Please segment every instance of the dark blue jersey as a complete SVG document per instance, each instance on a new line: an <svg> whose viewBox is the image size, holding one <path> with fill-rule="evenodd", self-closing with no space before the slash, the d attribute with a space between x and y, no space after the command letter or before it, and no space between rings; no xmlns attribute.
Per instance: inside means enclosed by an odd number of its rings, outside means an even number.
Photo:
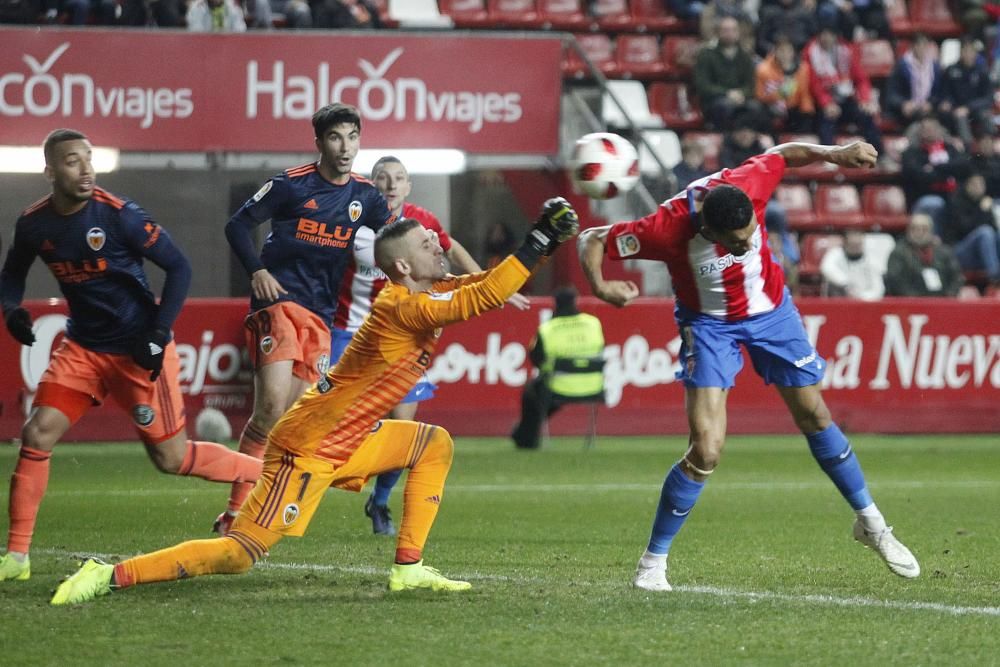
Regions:
<svg viewBox="0 0 1000 667"><path fill-rule="evenodd" d="M227 238L249 275L265 267L289 294L280 297L309 309L330 326L337 306L341 280L352 257L355 232L362 225L377 231L394 217L385 199L371 181L352 174L345 185L335 185L320 175L316 164L312 163L285 171L269 180L231 219L226 227ZM251 230L270 219L271 228L258 259L253 245ZM251 311L272 305L251 296Z"/></svg>
<svg viewBox="0 0 1000 667"><path fill-rule="evenodd" d="M169 329L180 310L190 282L190 266L166 233L135 203L118 197L100 188L95 188L92 197L80 211L64 217L54 210L50 196L38 201L22 213L16 224L14 239L0 275L0 300L5 313L19 306L23 297L27 273L36 256L46 263L58 282L69 307L70 316L66 334L82 346L98 352L129 353L135 337L152 328ZM143 268L144 257L167 271L162 305L158 307Z"/></svg>

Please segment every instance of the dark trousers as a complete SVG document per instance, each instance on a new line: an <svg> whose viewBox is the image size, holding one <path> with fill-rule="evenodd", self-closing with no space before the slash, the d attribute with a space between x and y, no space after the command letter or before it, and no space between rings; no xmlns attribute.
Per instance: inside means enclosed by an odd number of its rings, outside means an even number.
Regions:
<svg viewBox="0 0 1000 667"><path fill-rule="evenodd" d="M858 131L864 138L869 143L881 154L883 150L881 133L876 125L872 115L864 113L854 98L846 98L838 103L841 109L841 114L839 118L832 120L827 118L821 109L818 109L816 115L817 133L821 144L830 145L834 143L834 135L838 125L852 123L857 124Z"/></svg>
<svg viewBox="0 0 1000 667"><path fill-rule="evenodd" d="M521 397L521 420L515 427L511 436L518 448L529 449L535 449L539 447L541 429L544 422L562 406L556 402L552 393L544 381L544 377L540 376L526 383Z"/></svg>

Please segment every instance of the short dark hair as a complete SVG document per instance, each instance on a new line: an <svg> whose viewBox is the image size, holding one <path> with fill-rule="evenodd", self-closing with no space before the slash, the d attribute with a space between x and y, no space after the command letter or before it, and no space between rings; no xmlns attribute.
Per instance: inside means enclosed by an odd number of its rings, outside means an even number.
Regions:
<svg viewBox="0 0 1000 667"><path fill-rule="evenodd" d="M377 175L386 164L393 163L399 164L405 168L405 166L399 158L392 155L387 155L379 158L372 167L371 174L374 179Z"/></svg>
<svg viewBox="0 0 1000 667"><path fill-rule="evenodd" d="M340 103L334 103L322 107L313 114L312 121L315 137L320 139L331 127L344 123L354 124L360 133L362 124L360 114L357 108L351 105Z"/></svg>
<svg viewBox="0 0 1000 667"><path fill-rule="evenodd" d="M376 235L374 243L374 254L377 266L392 279L396 274L388 264L384 248L386 244L400 239L413 229L421 226L420 222L415 219L403 219L387 225L382 228Z"/></svg>
<svg viewBox="0 0 1000 667"><path fill-rule="evenodd" d="M723 184L710 189L704 200L702 210L702 219L709 228L714 231L725 231L741 229L747 226L750 222L754 213L753 205L749 197L740 189L732 185Z"/></svg>
<svg viewBox="0 0 1000 667"><path fill-rule="evenodd" d="M46 165L51 165L55 159L55 148L58 144L66 141L79 140L87 140L87 136L78 131L72 129L60 128L49 133L44 142L43 148Z"/></svg>

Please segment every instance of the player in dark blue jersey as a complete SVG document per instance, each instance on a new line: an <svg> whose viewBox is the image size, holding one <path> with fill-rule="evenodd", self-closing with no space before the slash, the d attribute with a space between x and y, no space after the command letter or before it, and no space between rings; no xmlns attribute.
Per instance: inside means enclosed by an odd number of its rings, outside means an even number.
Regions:
<svg viewBox="0 0 1000 667"><path fill-rule="evenodd" d="M240 436L240 451L262 459L269 430L300 395L326 371L329 361L331 326L337 306L341 280L352 257L355 234L361 225L376 231L395 218L384 197L371 182L351 172L360 145L361 119L355 107L337 103L320 108L311 119L320 160L288 170L268 180L226 224L226 236L252 281L251 312L246 321L247 343L254 367L255 393L253 413ZM227 510L218 516L213 529L224 536L252 487L250 483L234 483ZM253 242L252 230L269 220L271 228L258 258Z"/></svg>
<svg viewBox="0 0 1000 667"><path fill-rule="evenodd" d="M45 262L57 280L70 310L66 336L40 381L29 418L22 430L20 455L10 486L8 549L0 561L0 580L30 578L29 548L37 514L48 481L50 455L58 439L93 405L99 404L109 395L130 413L153 463L163 472L225 482L256 479L260 475L261 462L218 444L188 441L178 377L179 361L170 331L187 294L191 275L190 264L166 232L137 205L96 186L89 142L82 133L62 128L51 133L44 143L45 173L53 192L26 209L17 221L14 239L0 275L0 299L7 329L22 345L34 344L31 316L21 305L28 271L37 256ZM141 265L146 258L167 272L159 306Z"/></svg>

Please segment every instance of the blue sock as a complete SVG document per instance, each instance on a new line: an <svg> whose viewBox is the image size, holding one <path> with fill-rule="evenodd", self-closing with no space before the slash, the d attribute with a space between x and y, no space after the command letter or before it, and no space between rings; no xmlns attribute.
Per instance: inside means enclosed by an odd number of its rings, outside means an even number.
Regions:
<svg viewBox="0 0 1000 667"><path fill-rule="evenodd" d="M811 452L819 464L854 510L858 510L874 503L867 488L862 470L849 442L835 423L820 432L806 436Z"/></svg>
<svg viewBox="0 0 1000 667"><path fill-rule="evenodd" d="M663 555L668 553L672 540L676 536L694 505L705 483L691 480L680 470L680 463L676 463L670 470L663 485L649 543L647 548L650 553Z"/></svg>
<svg viewBox="0 0 1000 667"><path fill-rule="evenodd" d="M387 506L388 504L391 492L403 472L401 469L383 473L378 475L373 493L373 504L379 506Z"/></svg>

